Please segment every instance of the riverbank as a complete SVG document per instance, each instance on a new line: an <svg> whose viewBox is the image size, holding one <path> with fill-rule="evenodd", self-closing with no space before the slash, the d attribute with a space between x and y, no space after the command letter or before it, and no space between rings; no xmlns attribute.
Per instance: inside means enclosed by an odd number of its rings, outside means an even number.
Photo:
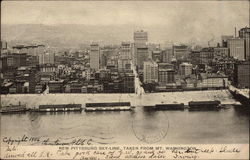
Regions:
<svg viewBox="0 0 250 160"><path fill-rule="evenodd" d="M11 104L18 104L20 100L21 104L26 104L28 108L32 108L37 107L40 105L51 104L70 104L72 103L85 105L86 103L97 102L95 103L108 102L131 102L131 106L145 106L158 104L165 103L183 103L187 105L189 101L196 101L215 100L219 100L223 104L241 104L235 100L234 100L232 96L228 90L210 90L206 91L194 91L180 92L150 93L140 94L142 95L134 94L64 94L66 93L58 94L15 94L1 95L1 105L3 106Z"/></svg>

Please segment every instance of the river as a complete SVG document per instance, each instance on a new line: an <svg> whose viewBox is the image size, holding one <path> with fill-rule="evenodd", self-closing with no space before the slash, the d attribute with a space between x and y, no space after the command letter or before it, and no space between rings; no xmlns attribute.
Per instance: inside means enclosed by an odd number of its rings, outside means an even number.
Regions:
<svg viewBox="0 0 250 160"><path fill-rule="evenodd" d="M69 112L65 113L61 112L53 113L31 113L1 115L1 140L5 137L20 137L24 135L29 136L41 136L53 138L69 139L74 137L92 139L93 143L104 144L145 144L149 143L164 144L208 144L212 143L217 144L226 143L249 143L249 115L242 109L242 106L236 106L228 105L229 109L224 109L217 111L190 111L186 110L182 111L160 111L148 112L144 111L142 107L137 107L132 111L94 112Z"/></svg>

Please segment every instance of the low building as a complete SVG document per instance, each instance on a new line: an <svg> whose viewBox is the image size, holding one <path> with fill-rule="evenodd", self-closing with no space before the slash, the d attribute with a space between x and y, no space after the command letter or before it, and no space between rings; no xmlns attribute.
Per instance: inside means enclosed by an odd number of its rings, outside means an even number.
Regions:
<svg viewBox="0 0 250 160"><path fill-rule="evenodd" d="M48 85L49 89L49 93L63 93L64 91L64 80L59 80L55 81L49 81Z"/></svg>
<svg viewBox="0 0 250 160"><path fill-rule="evenodd" d="M216 74L202 74L202 80L200 84L198 85L197 83L197 85L202 87L203 88L224 88L228 87L228 77L224 75Z"/></svg>
<svg viewBox="0 0 250 160"><path fill-rule="evenodd" d="M81 93L87 93L87 87L86 86L82 86L81 89Z"/></svg>

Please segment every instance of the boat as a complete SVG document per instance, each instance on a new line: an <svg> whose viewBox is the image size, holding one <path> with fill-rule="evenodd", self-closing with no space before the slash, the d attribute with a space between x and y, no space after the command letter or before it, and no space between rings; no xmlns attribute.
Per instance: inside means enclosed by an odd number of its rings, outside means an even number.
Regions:
<svg viewBox="0 0 250 160"><path fill-rule="evenodd" d="M146 106L145 105L144 110L148 111L155 110L184 110L184 103L175 103L171 104L157 104L154 106Z"/></svg>
<svg viewBox="0 0 250 160"><path fill-rule="evenodd" d="M0 113L8 113L6 114L11 113L20 113L25 112L29 110L26 106L25 104L21 104L19 101L19 104L15 105L10 104L10 105L5 106L1 106Z"/></svg>
<svg viewBox="0 0 250 160"><path fill-rule="evenodd" d="M189 109L190 111L195 110L218 110L222 108L221 106L221 102L217 100L213 100L215 101L191 101L188 103L189 107Z"/></svg>
<svg viewBox="0 0 250 160"><path fill-rule="evenodd" d="M76 111L82 111L82 105L80 104L48 104L44 105L38 105L40 106L36 109L32 109L31 111L38 112L61 112Z"/></svg>
<svg viewBox="0 0 250 160"><path fill-rule="evenodd" d="M113 111L128 111L132 110L133 107L131 106L130 102L108 102L106 103L86 103L85 111Z"/></svg>

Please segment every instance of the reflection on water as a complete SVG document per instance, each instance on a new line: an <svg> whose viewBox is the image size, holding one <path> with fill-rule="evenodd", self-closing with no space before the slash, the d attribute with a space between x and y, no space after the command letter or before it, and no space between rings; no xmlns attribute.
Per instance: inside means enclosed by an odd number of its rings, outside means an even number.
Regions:
<svg viewBox="0 0 250 160"><path fill-rule="evenodd" d="M157 143L161 144L198 143L249 143L249 117L245 110L240 106L229 106L229 108L216 111L193 111L191 112L187 110L181 111L144 111L142 107L135 108L135 111L130 111L92 112L45 112L41 113L37 112L32 112L24 114L17 114L1 115L1 139L5 136L18 137L23 135L34 136L48 136L54 138L63 138L65 139L75 137L88 138L92 138L95 143L102 144L134 144Z"/></svg>

